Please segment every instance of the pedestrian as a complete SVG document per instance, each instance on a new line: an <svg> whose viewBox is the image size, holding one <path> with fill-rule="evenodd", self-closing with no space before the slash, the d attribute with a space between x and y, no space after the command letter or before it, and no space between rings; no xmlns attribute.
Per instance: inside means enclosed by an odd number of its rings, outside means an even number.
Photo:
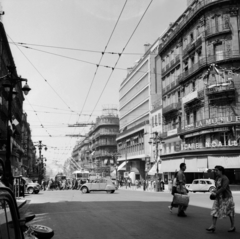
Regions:
<svg viewBox="0 0 240 239"><path fill-rule="evenodd" d="M186 178L184 172L186 169L186 165L185 163L181 163L180 165L180 169L177 174L177 178L176 182L177 188L177 193L181 194L185 194L186 195L188 191L187 191L185 186L186 182ZM178 208L178 216L181 217L186 217L185 211L187 210L187 206L179 205Z"/></svg>
<svg viewBox="0 0 240 239"><path fill-rule="evenodd" d="M128 187L131 188L131 179L129 177L127 180Z"/></svg>
<svg viewBox="0 0 240 239"><path fill-rule="evenodd" d="M212 224L209 228L205 229L209 232L214 232L216 228L216 223L218 218L221 219L228 216L230 220L231 226L228 232L235 232L236 228L235 227L235 223L234 219L235 213L235 205L234 203L232 194L230 190L229 184L229 180L225 174L225 170L224 167L220 166L215 166L216 181L215 179L216 190L212 193L210 198L215 198L211 211L212 220Z"/></svg>
<svg viewBox="0 0 240 239"><path fill-rule="evenodd" d="M173 196L174 198L174 194L178 191L177 190L176 184L177 178L176 179L178 172L175 172L173 181L172 185L172 189L171 193ZM173 203L173 199L170 206L168 206L168 207L171 213L172 213L172 209L175 207L178 208L178 205Z"/></svg>

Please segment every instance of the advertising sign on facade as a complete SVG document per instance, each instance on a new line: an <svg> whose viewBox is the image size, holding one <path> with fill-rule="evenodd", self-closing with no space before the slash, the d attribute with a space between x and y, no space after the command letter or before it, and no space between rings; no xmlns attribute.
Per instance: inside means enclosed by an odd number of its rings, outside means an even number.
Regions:
<svg viewBox="0 0 240 239"><path fill-rule="evenodd" d="M240 123L240 116L228 116L226 117L222 117L206 119L198 121L197 121L195 125L193 123L189 125L183 126L182 129L184 131L192 130L198 128L206 127L207 126L222 125L232 123Z"/></svg>
<svg viewBox="0 0 240 239"><path fill-rule="evenodd" d="M129 173L128 172L124 172L124 178L128 178L129 177Z"/></svg>
<svg viewBox="0 0 240 239"><path fill-rule="evenodd" d="M191 150L196 149L211 148L215 148L230 147L234 147L238 146L238 145L237 141L230 141L229 139L228 144L229 145L224 145L220 142L222 141L216 142L217 141L209 142L205 142L205 146L201 143L194 143L188 144L182 143L182 150Z"/></svg>

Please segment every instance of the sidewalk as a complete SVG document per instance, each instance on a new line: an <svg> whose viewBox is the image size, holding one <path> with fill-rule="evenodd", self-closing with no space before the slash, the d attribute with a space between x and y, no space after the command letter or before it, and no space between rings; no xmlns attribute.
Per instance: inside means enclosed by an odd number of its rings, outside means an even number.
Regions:
<svg viewBox="0 0 240 239"><path fill-rule="evenodd" d="M142 187L140 188L136 188L136 186L132 186L129 188L128 186L126 189L126 186L121 186L123 187L119 187L118 190L124 190L139 191L144 192L144 191ZM155 189L149 189L145 190L145 192L158 193L164 193L162 192L166 193L169 193L168 187L165 186L165 190L156 192Z"/></svg>
<svg viewBox="0 0 240 239"><path fill-rule="evenodd" d="M19 209L23 207L25 205L31 201L24 198L16 198L17 206Z"/></svg>

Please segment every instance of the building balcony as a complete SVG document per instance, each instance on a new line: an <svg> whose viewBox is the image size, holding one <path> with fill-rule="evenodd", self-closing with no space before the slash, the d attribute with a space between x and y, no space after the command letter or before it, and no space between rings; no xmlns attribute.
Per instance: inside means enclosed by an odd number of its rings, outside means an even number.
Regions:
<svg viewBox="0 0 240 239"><path fill-rule="evenodd" d="M211 95L216 95L220 94L227 93L235 92L236 88L235 87L232 83L228 82L230 83L223 83L218 85L216 84L215 86L211 88L207 88L206 91L206 95L210 96Z"/></svg>
<svg viewBox="0 0 240 239"><path fill-rule="evenodd" d="M182 102L183 104L187 104L191 103L196 100L200 100L204 98L204 90L201 90L199 91L196 90L192 92L182 98Z"/></svg>
<svg viewBox="0 0 240 239"><path fill-rule="evenodd" d="M216 36L214 35L221 33L219 34L225 33L231 31L230 27L228 22L223 23L225 24L217 25L215 26L210 28L205 31L205 37L207 38L211 36Z"/></svg>
<svg viewBox="0 0 240 239"><path fill-rule="evenodd" d="M112 136L120 134L118 133L120 132L116 132L104 131L100 131L102 132L97 132L95 136L95 138L97 138L101 136Z"/></svg>
<svg viewBox="0 0 240 239"><path fill-rule="evenodd" d="M163 114L166 114L174 111L178 111L181 107L181 102L177 102L179 103L173 103L163 108Z"/></svg>
<svg viewBox="0 0 240 239"><path fill-rule="evenodd" d="M179 134L180 130L179 128L175 128L175 129L170 130L163 132L162 132L160 136L162 137L160 138L165 138L177 135Z"/></svg>
<svg viewBox="0 0 240 239"><path fill-rule="evenodd" d="M112 157L112 154L108 152L96 151L94 154L95 157Z"/></svg>
<svg viewBox="0 0 240 239"><path fill-rule="evenodd" d="M235 91L236 89L233 83L229 82L230 83L224 83L217 85L214 87L206 89L206 95L208 95L210 104L214 104L218 103L221 104L224 100L224 103L230 103L234 101L235 99Z"/></svg>
<svg viewBox="0 0 240 239"><path fill-rule="evenodd" d="M159 49L159 53L166 49L170 42L176 38L180 36L179 35L186 26L196 17L198 17L198 14L202 11L206 11L206 7L222 2L226 2L226 0L201 0L196 3L195 7L191 9L187 15L185 15L181 22L177 22L176 24L173 24L174 29L170 29L173 30L167 39L164 43L160 45Z"/></svg>

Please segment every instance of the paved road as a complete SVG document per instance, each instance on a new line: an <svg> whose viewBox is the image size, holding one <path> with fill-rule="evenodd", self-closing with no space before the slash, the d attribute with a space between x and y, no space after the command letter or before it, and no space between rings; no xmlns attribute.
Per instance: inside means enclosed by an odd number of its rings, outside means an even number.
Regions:
<svg viewBox="0 0 240 239"><path fill-rule="evenodd" d="M104 192L93 192L89 194L83 194L79 191L74 190L62 191L48 191L42 192L38 195L31 195L26 198L32 201L22 209L22 210L35 212L37 216L33 222L46 225L52 227L55 232L55 239L98 239L102 238L107 239L145 239L174 238L178 239L183 238L193 239L224 238L240 238L240 193L235 193L234 197L236 204L236 225L239 230L235 233L228 233L227 231L230 226L228 219L218 221L217 230L214 234L209 234L204 230L211 224L210 210L212 202L209 199L209 194L199 193L191 194L191 202L187 212L188 218L181 218L177 217L176 210L171 214L168 210L168 205L172 198L170 193L161 192L157 193L151 192L143 192L120 189L113 194L107 194Z"/></svg>

